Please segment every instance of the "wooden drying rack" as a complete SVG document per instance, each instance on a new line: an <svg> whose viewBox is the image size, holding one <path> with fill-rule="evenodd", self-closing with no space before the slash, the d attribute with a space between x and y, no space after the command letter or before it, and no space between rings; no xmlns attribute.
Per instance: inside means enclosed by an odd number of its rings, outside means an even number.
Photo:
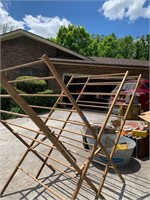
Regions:
<svg viewBox="0 0 150 200"><path fill-rule="evenodd" d="M88 75L82 76L72 75L66 85L65 85L51 61L47 55L43 55L41 60L13 67L1 70L1 84L8 94L1 94L1 98L12 98L22 110L26 113L22 114L1 110L1 113L6 113L16 115L16 116L30 118L36 126L38 130L16 124L8 120L1 119L1 123L14 135L27 147L26 151L12 173L1 192L1 196L2 196L18 169L19 169L30 177L35 181L45 187L48 191L59 199L64 199L64 197L43 183L38 178L46 165L54 173L58 171L72 178L77 177L76 185L73 189L73 194L70 194L70 199L76 199L77 196L82 185L86 183L86 187L91 188L95 193L95 198L104 198L102 190L109 168L113 168L123 183L125 183L125 181L117 167L113 162L112 159L117 144L129 110L131 105L138 85L140 80L141 76L135 77L137 81L134 91L129 102L128 107L124 116L117 116L123 119L120 131L116 135L116 139L111 152L110 156L101 141L101 137L112 113L113 108L124 84L127 79L132 79L133 77L128 77L128 71L125 73L98 75ZM18 94L14 87L11 85L19 80L8 80L5 72L33 66L45 63L52 75L52 76L34 78L35 80L42 79L47 80L54 79L59 85L62 92L58 94ZM108 161L106 164L101 163L104 167L103 175L97 188L87 175L87 172L91 163L96 162L100 163L100 161L93 160L96 155L101 155L101 150ZM94 132L90 123L81 109L86 107L87 108L99 109L103 108L107 110L107 113L104 120L101 124L101 128L98 134ZM110 106L107 102L100 101L100 99L91 101L87 100L83 100L82 96L92 96L97 95L110 97L112 93L97 91L89 92L87 88L89 87L94 87L112 85L116 85L120 84L118 91L114 94L114 98ZM87 155L76 153L75 148L85 151L85 149L80 145L86 143L80 139L74 139L75 134L81 138L85 135L81 131L73 130L67 128L68 123L70 125L75 125L79 127L86 127L90 133L87 137L96 139L94 145L88 143L92 150L86 150ZM40 159L42 163L36 176L29 173L21 166L23 162L28 155L29 152L31 152ZM23 96L36 96L49 97L53 96L57 97L55 104L51 107L38 106L34 105L28 105ZM59 151L60 153L70 165L66 164L66 163L51 156L54 150ZM74 171L75 176L70 176L56 166L60 164ZM64 112L69 114L65 119L52 117L54 112ZM39 115L35 112L34 108L50 110L47 116ZM47 154L41 152L36 148L39 146L44 146L49 149ZM82 86L80 92L71 92L69 88L75 86ZM28 134L21 133L15 131L15 127L28 131ZM72 114L76 113L81 120L71 120ZM61 127L49 123L50 121L63 123ZM84 159L82 165L78 162L80 158ZM55 161L56 165L47 163L50 161ZM65 139L70 139L72 143L65 141ZM27 142L26 139L31 140L31 144ZM67 98L67 102L63 101L63 98ZM34 136L30 134L31 132L35 134ZM63 132L68 133L64 136ZM59 107L63 104L63 108ZM87 111L91 113L94 111ZM27 79L22 81L28 81Z"/></svg>

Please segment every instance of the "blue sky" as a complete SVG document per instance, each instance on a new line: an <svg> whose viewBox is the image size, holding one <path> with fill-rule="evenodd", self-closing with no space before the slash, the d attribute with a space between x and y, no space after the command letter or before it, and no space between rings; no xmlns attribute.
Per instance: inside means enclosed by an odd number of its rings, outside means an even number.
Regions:
<svg viewBox="0 0 150 200"><path fill-rule="evenodd" d="M150 10L149 1L145 0L114 0L84 1L86 0L78 1L74 1L70 0L66 1L49 1L51 0L43 1L16 1L10 0L6 1L0 1L0 18L1 24L8 24L14 27L14 29L18 28L22 28L44 37L55 37L61 25L67 26L70 24L80 25L85 27L86 31L92 34L108 35L114 32L117 37L123 37L127 35L132 35L134 39L138 36L149 34L149 26Z"/></svg>

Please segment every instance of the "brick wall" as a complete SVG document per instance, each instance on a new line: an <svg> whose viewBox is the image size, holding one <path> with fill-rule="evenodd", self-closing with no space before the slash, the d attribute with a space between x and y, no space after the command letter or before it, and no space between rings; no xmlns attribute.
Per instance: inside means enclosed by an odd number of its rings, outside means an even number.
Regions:
<svg viewBox="0 0 150 200"><path fill-rule="evenodd" d="M43 54L47 54L50 58L51 57L57 58L55 57L71 58L76 59L76 57L67 53L50 46L34 40L23 36L18 38L6 41L1 42L1 67L2 69L30 62L38 60ZM46 66L44 64L40 64L32 67L33 74L30 74L29 70L27 68L21 69L16 70L12 72L7 72L7 76L9 80L15 79L17 77L21 75L29 75L46 76L48 71Z"/></svg>
<svg viewBox="0 0 150 200"><path fill-rule="evenodd" d="M1 55L2 61L1 59L2 68L5 68L21 64L37 60L38 59L45 53L52 57L55 57L57 54L57 50L54 48L44 44L25 37L21 37L15 39L2 42L1 47Z"/></svg>

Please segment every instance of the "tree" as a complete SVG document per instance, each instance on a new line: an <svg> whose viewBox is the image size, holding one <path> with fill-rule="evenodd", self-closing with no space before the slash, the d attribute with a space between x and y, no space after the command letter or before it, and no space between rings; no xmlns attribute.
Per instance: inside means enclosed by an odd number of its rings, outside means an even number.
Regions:
<svg viewBox="0 0 150 200"><path fill-rule="evenodd" d="M91 41L90 50L90 55L93 56L100 56L99 46L102 42L104 39L104 35L101 36L97 34L92 34L91 37L92 43Z"/></svg>
<svg viewBox="0 0 150 200"><path fill-rule="evenodd" d="M90 51L91 41L92 43L91 37L89 33L85 31L85 28L81 26L69 25L67 29L65 26L60 27L59 31L56 38L51 40L61 45L74 51L83 55L88 56L90 55Z"/></svg>
<svg viewBox="0 0 150 200"><path fill-rule="evenodd" d="M103 41L99 44L99 50L98 48L99 52L99 55L102 57L116 57L117 51L117 39L114 33L113 33L109 35L105 37L104 37Z"/></svg>
<svg viewBox="0 0 150 200"><path fill-rule="evenodd" d="M117 38L115 34L116 33L113 33L107 36L95 34L90 35L88 32L86 32L85 28L81 26L69 25L68 28L63 26L60 28L58 33L56 39L52 38L50 38L50 40L59 44L76 52L86 56L108 57L113 58L121 58L134 59L149 60L149 45L150 35L143 36L139 37L134 40L130 35L123 38Z"/></svg>
<svg viewBox="0 0 150 200"><path fill-rule="evenodd" d="M134 43L133 45L133 40L132 36L126 36L123 38L118 39L117 44L117 51L116 58L132 58L133 51L133 47Z"/></svg>
<svg viewBox="0 0 150 200"><path fill-rule="evenodd" d="M135 59L146 60L149 60L149 47L150 33L149 35L143 36L142 35L139 39L138 37L134 42L133 55L134 60Z"/></svg>

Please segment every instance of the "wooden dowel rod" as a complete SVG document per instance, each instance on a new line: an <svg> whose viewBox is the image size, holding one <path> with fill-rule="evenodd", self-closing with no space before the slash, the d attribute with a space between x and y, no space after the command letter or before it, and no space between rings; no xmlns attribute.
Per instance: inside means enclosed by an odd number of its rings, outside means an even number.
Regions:
<svg viewBox="0 0 150 200"><path fill-rule="evenodd" d="M55 162L60 164L74 171L75 171L73 167L71 167L68 165L60 161L59 161L56 159L41 152L39 152L39 151L34 149L34 151L35 151L40 154L46 157L47 157L51 160L55 161Z"/></svg>
<svg viewBox="0 0 150 200"><path fill-rule="evenodd" d="M35 97L59 97L60 95L61 94L57 94L51 93L53 94L18 94L18 96L22 96L22 97L26 96ZM11 98L11 96L7 94L1 94L0 97L3 98ZM62 97L66 97L65 93L63 96L62 94Z"/></svg>
<svg viewBox="0 0 150 200"><path fill-rule="evenodd" d="M84 136L88 138L92 138L93 140L93 136L89 135L85 135L83 132L83 134L79 132L75 131L68 130L64 128L54 127L56 126L49 126L49 125L47 126L53 129L54 128L55 129L62 130L62 131L70 133L75 135Z"/></svg>
<svg viewBox="0 0 150 200"><path fill-rule="evenodd" d="M85 149L77 145L69 143L65 141L60 140L62 141L61 142L74 147L85 151ZM91 152L91 150L86 149L86 151Z"/></svg>
<svg viewBox="0 0 150 200"><path fill-rule="evenodd" d="M56 150L57 150L57 148L49 144L45 143L41 141L30 137L23 134L17 132L16 135L18 134L19 135L26 138L38 143L42 144L43 145L48 147L53 148Z"/></svg>
<svg viewBox="0 0 150 200"><path fill-rule="evenodd" d="M62 138L71 139L69 140L75 141L82 144L88 144L89 146L93 146L93 144L92 144L78 140L67 136L61 135ZM56 134L54 135L58 135L60 134Z"/></svg>
<svg viewBox="0 0 150 200"><path fill-rule="evenodd" d="M19 166L18 167L19 169L30 177L35 181L41 185L45 188L50 192L60 199L63 200L65 200L63 198L54 191L40 181L33 176L29 173Z"/></svg>
<svg viewBox="0 0 150 200"><path fill-rule="evenodd" d="M39 60L37 61L36 61L28 63L15 66L3 69L0 70L0 72L10 71L11 70L15 70L21 68L30 67L30 66L43 63L43 60Z"/></svg>
<svg viewBox="0 0 150 200"><path fill-rule="evenodd" d="M64 112L64 109L62 108L58 108L54 107L56 108L52 107L47 107L41 106L29 105L30 107L35 108L47 109L48 110L49 109L51 111L56 111L54 110ZM65 109L65 112L73 112L69 110L70 109ZM41 117L44 118L50 119L50 117ZM72 111L74 112L76 111Z"/></svg>
<svg viewBox="0 0 150 200"><path fill-rule="evenodd" d="M86 104L78 104L78 106L83 107L97 108L103 108L108 109L108 107L104 106L98 106L94 105L90 104L92 105Z"/></svg>
<svg viewBox="0 0 150 200"><path fill-rule="evenodd" d="M20 96L25 96L38 97L58 97L61 95L59 94L54 93L50 94L17 94ZM67 96L64 94L60 96L65 97Z"/></svg>
<svg viewBox="0 0 150 200"><path fill-rule="evenodd" d="M101 86L106 86L107 84L107 86L111 85L109 86L116 85L120 84L120 82L116 82L112 81L114 82L90 82L86 85L96 86L94 85Z"/></svg>
<svg viewBox="0 0 150 200"><path fill-rule="evenodd" d="M113 95L117 94L114 92L110 93L106 93L105 91L105 93L101 92L83 92L82 95L101 95L106 96ZM70 93L73 94L78 94L76 93Z"/></svg>
<svg viewBox="0 0 150 200"><path fill-rule="evenodd" d="M27 105L32 108L36 108L48 110L51 110L53 107L40 106L32 105Z"/></svg>
<svg viewBox="0 0 150 200"><path fill-rule="evenodd" d="M91 161L97 163L106 167L107 164L106 164L101 161L99 161L95 159L94 159ZM114 168L110 165L109 167L113 169Z"/></svg>
<svg viewBox="0 0 150 200"><path fill-rule="evenodd" d="M37 130L37 131L34 129L29 128L16 124L3 120L0 120L0 121L10 125L18 127L23 129L28 130L32 132L44 135L42 132Z"/></svg>
<svg viewBox="0 0 150 200"><path fill-rule="evenodd" d="M0 94L0 97L3 98L11 98L11 96L7 94Z"/></svg>
<svg viewBox="0 0 150 200"><path fill-rule="evenodd" d="M29 118L28 115L17 113L4 110L0 110L1 113L5 113L14 115L22 117Z"/></svg>
<svg viewBox="0 0 150 200"><path fill-rule="evenodd" d="M27 96L32 97L59 97L60 95L60 94L53 93L51 94L18 94L18 96L25 97ZM12 97L8 94L1 94L0 97L6 98L10 98ZM63 97L68 97L64 94L61 95Z"/></svg>
<svg viewBox="0 0 150 200"><path fill-rule="evenodd" d="M98 85L102 86L101 85L103 86L108 85L117 85L121 82L89 82L87 85L87 86L89 85L93 86ZM83 85L86 83L84 82L79 82L77 83L70 83L70 85L75 85L73 86L78 85Z"/></svg>
<svg viewBox="0 0 150 200"><path fill-rule="evenodd" d="M49 121L50 120L52 120L62 122L66 122L70 124L76 124L74 125L84 126L84 123L75 121L67 120L69 121L59 119L57 118L48 117ZM41 119L43 119L47 118L47 117L43 117L38 115ZM70 112L71 112L71 111L70 110Z"/></svg>
<svg viewBox="0 0 150 200"><path fill-rule="evenodd" d="M67 112L71 112L72 114L72 112L77 113L77 111L72 109L71 110L66 108L65 109L63 108L51 108L54 110L62 111L65 112L63 111Z"/></svg>
<svg viewBox="0 0 150 200"><path fill-rule="evenodd" d="M87 101L79 100L78 103L85 103L98 104L108 105L109 103L97 101Z"/></svg>
<svg viewBox="0 0 150 200"><path fill-rule="evenodd" d="M21 82L27 82L33 80L48 80L56 78L54 76L50 76L48 77L38 77L30 79L14 80L8 81L8 83L12 83Z"/></svg>
<svg viewBox="0 0 150 200"><path fill-rule="evenodd" d="M74 110L67 109L65 108L66 109L61 108L51 107L37 106L33 105L29 105L29 107L38 108L44 109L55 110L64 112L65 109L65 112L75 112L75 113L78 111Z"/></svg>

